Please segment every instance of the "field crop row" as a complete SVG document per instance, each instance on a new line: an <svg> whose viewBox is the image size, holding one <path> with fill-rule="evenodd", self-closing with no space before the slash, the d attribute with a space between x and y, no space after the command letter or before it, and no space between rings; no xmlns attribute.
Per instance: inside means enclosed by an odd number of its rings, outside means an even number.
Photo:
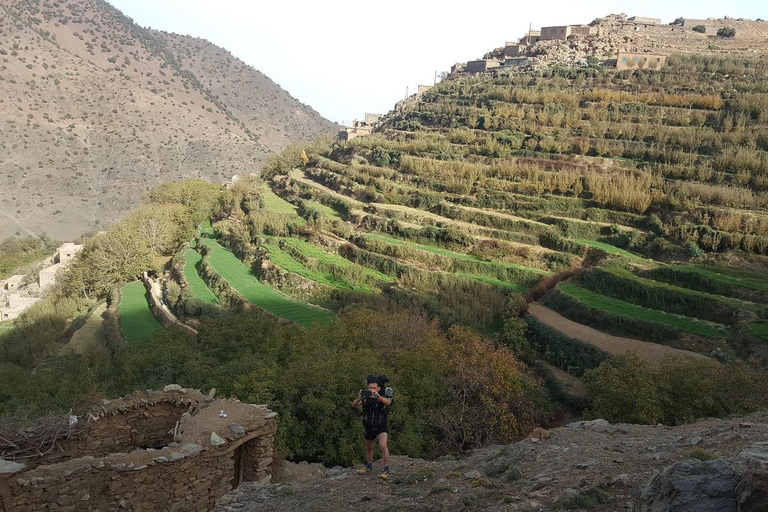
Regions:
<svg viewBox="0 0 768 512"><path fill-rule="evenodd" d="M239 293L248 301L279 317L285 318L306 327L310 326L315 322L326 322L331 320L333 316L331 312L308 304L294 301L290 299L271 287L262 283L255 277L250 268L239 261L235 255L210 238L204 238L200 241L210 249L209 261L219 274Z"/></svg>
<svg viewBox="0 0 768 512"><path fill-rule="evenodd" d="M216 304L218 301L216 297L199 275L196 265L202 260L202 256L195 250L190 248L184 254L185 262L184 271L184 275L189 289L192 293L194 297L209 304Z"/></svg>

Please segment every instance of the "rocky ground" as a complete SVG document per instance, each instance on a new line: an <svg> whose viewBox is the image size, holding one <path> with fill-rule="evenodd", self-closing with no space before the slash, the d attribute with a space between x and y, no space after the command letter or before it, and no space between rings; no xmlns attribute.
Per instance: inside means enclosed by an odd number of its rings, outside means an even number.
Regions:
<svg viewBox="0 0 768 512"><path fill-rule="evenodd" d="M491 446L461 457L446 457L433 461L417 460L402 456L392 457L392 475L384 482L376 474L359 476L354 468L326 468L313 464L279 463L271 484L245 483L218 501L217 512L308 510L390 511L394 510L437 511L505 510L516 511L547 511L554 510L718 512L737 511L737 500L743 500L738 511L768 511L768 413L758 413L741 419L727 420L708 420L677 427L610 424L602 420L574 423L507 446ZM375 470L382 470L382 461L376 461Z"/></svg>

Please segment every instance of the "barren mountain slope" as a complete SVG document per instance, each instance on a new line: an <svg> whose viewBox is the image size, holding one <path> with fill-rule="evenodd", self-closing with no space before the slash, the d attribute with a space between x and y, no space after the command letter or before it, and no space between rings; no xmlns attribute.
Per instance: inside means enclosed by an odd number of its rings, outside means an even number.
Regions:
<svg viewBox="0 0 768 512"><path fill-rule="evenodd" d="M200 176L216 181L256 169L270 155L294 141L311 139L335 126L292 97L263 74L206 41L143 29L102 0L67 0L63 1L13 0L0 3L0 227L0 240L17 231L45 232L64 239L107 224L137 204L147 189L158 182Z"/></svg>

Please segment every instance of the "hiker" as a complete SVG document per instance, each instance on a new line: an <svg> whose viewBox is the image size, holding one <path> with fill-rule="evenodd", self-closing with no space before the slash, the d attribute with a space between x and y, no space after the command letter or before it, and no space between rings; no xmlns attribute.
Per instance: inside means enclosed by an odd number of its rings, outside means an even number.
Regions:
<svg viewBox="0 0 768 512"><path fill-rule="evenodd" d="M383 479L387 479L389 475L389 453L387 445L388 436L387 429L387 421L388 409L392 405L393 397L392 387L383 388L388 380L386 376L368 376L367 378L368 386L368 391L359 390L357 398L351 403L352 407L362 407L365 432L364 436L367 462L365 467L357 472L361 474L366 474L373 470L373 463L374 441L378 438L380 448L384 464L384 470L379 476Z"/></svg>

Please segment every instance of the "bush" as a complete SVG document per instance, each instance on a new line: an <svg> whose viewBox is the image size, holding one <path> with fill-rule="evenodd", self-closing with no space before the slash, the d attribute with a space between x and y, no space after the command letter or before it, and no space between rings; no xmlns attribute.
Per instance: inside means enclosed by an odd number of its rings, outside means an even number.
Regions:
<svg viewBox="0 0 768 512"><path fill-rule="evenodd" d="M586 372L583 378L592 409L591 416L603 418L613 423L619 422L676 425L705 417L721 417L746 414L765 407L768 402L768 386L764 378L759 377L756 372L741 365L724 365L711 360L692 358L668 358L653 366L642 360L633 351L623 355L612 357L597 368Z"/></svg>
<svg viewBox="0 0 768 512"><path fill-rule="evenodd" d="M719 29L718 28L717 35L719 37L727 38L731 38L735 37L736 33L736 32L735 28L723 27Z"/></svg>
<svg viewBox="0 0 768 512"><path fill-rule="evenodd" d="M706 31L706 26L702 25L697 25L693 27L692 30L699 33L705 33Z"/></svg>
<svg viewBox="0 0 768 512"><path fill-rule="evenodd" d="M546 325L529 315L525 320L528 326L527 334L531 345L540 355L543 359L567 372L580 377L586 370L595 368L601 364L608 356L605 352L593 346L570 337Z"/></svg>

